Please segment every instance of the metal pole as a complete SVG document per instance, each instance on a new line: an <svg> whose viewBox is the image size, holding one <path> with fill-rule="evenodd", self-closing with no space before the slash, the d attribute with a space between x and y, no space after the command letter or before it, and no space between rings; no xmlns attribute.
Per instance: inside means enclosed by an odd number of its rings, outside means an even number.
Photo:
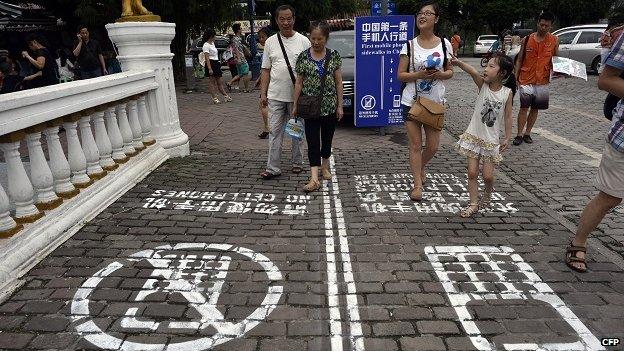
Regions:
<svg viewBox="0 0 624 351"><path fill-rule="evenodd" d="M382 0L381 3L381 15L383 16L387 16L388 14L388 4L389 0ZM379 130L379 135L381 136L385 136L385 127L380 127ZM381 93L383 94L386 93L382 91Z"/></svg>

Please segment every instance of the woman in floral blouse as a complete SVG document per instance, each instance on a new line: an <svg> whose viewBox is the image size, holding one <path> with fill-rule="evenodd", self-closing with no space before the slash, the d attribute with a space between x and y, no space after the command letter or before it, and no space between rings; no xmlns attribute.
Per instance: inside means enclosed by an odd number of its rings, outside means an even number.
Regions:
<svg viewBox="0 0 624 351"><path fill-rule="evenodd" d="M301 53L298 57L295 69L297 76L295 87L293 115L297 116L297 103L301 94L309 96L320 96L321 78L325 69L325 59L329 60L325 85L322 96L321 111L319 118L305 119L305 131L308 148L308 156L311 169L311 179L303 188L303 192L312 192L318 190L321 185L319 178L319 167L321 167L322 177L326 180L331 180L330 164L329 159L331 155L332 141L338 120L343 119L343 91L341 67L342 63L341 57L337 51L326 48L330 30L327 22L314 22L310 28L310 33L311 48Z"/></svg>

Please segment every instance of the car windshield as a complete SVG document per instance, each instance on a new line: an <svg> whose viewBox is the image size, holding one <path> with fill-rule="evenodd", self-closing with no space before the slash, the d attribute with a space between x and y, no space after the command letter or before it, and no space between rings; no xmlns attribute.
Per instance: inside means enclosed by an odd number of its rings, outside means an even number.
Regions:
<svg viewBox="0 0 624 351"><path fill-rule="evenodd" d="M338 52L342 58L354 58L355 52L354 34L350 34L342 33L344 34L336 33L331 33L326 47L339 51Z"/></svg>
<svg viewBox="0 0 624 351"><path fill-rule="evenodd" d="M495 35L483 35L485 36L481 36L480 35L479 40L498 40L498 37Z"/></svg>

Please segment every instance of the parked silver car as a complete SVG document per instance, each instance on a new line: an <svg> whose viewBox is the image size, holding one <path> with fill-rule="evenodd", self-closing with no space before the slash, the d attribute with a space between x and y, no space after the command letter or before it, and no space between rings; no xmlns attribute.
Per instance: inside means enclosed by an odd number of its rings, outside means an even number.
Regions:
<svg viewBox="0 0 624 351"><path fill-rule="evenodd" d="M344 31L340 31L332 32L329 38L327 45L330 49L337 50L342 58L343 90L343 103L345 116L344 123L353 125L354 105L353 107L354 96L355 74L355 30L346 30Z"/></svg>
<svg viewBox="0 0 624 351"><path fill-rule="evenodd" d="M588 71L598 72L600 65L600 54L601 50L600 41L601 34L606 30L607 24L597 24L595 25L583 25L564 28L558 30L552 33L559 37L559 56L569 58L586 64Z"/></svg>

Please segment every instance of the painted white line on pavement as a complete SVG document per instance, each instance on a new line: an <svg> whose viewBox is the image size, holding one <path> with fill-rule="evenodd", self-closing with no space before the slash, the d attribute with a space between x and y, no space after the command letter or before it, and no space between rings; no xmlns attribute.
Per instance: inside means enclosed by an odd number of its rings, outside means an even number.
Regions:
<svg viewBox="0 0 624 351"><path fill-rule="evenodd" d="M336 215L339 243L343 272L343 277L347 287L347 293L346 297L347 307L347 312L350 323L350 339L352 349L358 351L365 351L364 340L360 318L356 287L353 274L347 233L342 205L340 198L338 179L335 170L335 160L333 156L330 157L330 168L332 175L332 190L334 202L334 208Z"/></svg>
<svg viewBox="0 0 624 351"><path fill-rule="evenodd" d="M605 121L605 117L581 111L557 105L550 104L548 108L553 108L563 110L563 111L575 113L583 116L602 121Z"/></svg>
<svg viewBox="0 0 624 351"><path fill-rule="evenodd" d="M343 351L342 332L342 323L339 298L337 272L336 266L335 243L333 224L331 209L331 197L329 191L328 182L323 182L323 209L325 222L327 275L328 285L328 299L330 318L331 351Z"/></svg>
<svg viewBox="0 0 624 351"><path fill-rule="evenodd" d="M582 145L572 141L566 138L544 129L540 128L534 128L533 132L545 138L555 142L573 149L599 162L603 156L597 152Z"/></svg>

